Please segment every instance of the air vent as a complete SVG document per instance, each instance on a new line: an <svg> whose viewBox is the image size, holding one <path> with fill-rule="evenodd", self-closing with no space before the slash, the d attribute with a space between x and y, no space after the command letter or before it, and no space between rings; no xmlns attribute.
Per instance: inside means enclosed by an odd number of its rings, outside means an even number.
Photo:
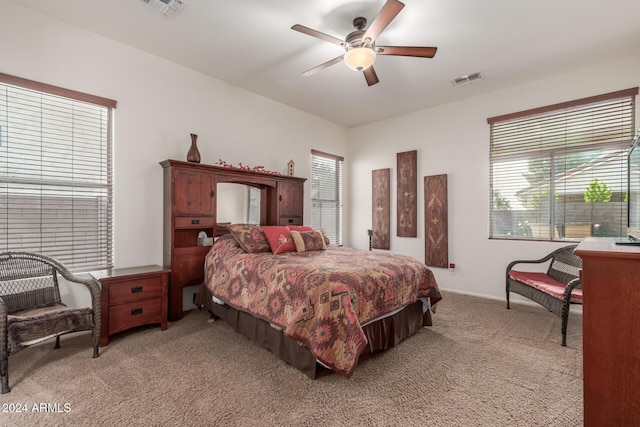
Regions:
<svg viewBox="0 0 640 427"><path fill-rule="evenodd" d="M469 74L464 76L458 77L452 80L452 84L455 86L469 84L476 81L483 79L483 78L480 72L476 72L476 73Z"/></svg>
<svg viewBox="0 0 640 427"><path fill-rule="evenodd" d="M185 2L182 0L141 0L142 2L153 6L160 12L166 16L169 12L174 12L182 8Z"/></svg>

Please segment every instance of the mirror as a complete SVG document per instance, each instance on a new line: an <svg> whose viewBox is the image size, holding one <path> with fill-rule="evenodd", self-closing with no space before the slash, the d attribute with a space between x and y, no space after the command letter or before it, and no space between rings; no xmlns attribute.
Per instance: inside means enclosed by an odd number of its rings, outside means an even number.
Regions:
<svg viewBox="0 0 640 427"><path fill-rule="evenodd" d="M217 223L235 223L260 224L260 211L261 189L247 185L234 183L217 183Z"/></svg>

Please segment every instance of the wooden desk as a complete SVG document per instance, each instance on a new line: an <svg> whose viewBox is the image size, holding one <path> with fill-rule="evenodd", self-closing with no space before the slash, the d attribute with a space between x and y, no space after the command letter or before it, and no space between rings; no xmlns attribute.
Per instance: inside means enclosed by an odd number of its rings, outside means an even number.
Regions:
<svg viewBox="0 0 640 427"><path fill-rule="evenodd" d="M584 426L589 427L635 426L640 424L640 247L615 245L610 238L587 238L576 248L575 253L583 259L582 281L583 285L583 353L584 388Z"/></svg>

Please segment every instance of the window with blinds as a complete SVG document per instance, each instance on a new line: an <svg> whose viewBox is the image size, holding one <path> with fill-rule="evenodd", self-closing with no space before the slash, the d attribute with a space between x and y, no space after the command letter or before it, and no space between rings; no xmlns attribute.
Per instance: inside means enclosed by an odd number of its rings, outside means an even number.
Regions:
<svg viewBox="0 0 640 427"><path fill-rule="evenodd" d="M333 155L313 150L311 152L311 176L312 226L315 229L322 229L330 240L331 244L342 245L342 177L343 157Z"/></svg>
<svg viewBox="0 0 640 427"><path fill-rule="evenodd" d="M588 236L625 236L628 219L627 206L628 177L627 156L634 134L635 100L639 88L634 88L612 93L488 119L490 126L490 210L489 237L496 238L542 240L578 240Z"/></svg>
<svg viewBox="0 0 640 427"><path fill-rule="evenodd" d="M76 272L111 267L113 263L112 164L112 133L114 101L6 75L0 74L0 251L25 251L41 253L54 257Z"/></svg>

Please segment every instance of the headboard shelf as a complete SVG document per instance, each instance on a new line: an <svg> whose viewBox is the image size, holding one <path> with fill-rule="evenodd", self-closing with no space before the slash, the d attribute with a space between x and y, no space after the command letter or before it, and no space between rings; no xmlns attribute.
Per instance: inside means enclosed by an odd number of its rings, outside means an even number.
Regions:
<svg viewBox="0 0 640 427"><path fill-rule="evenodd" d="M164 256L164 265L172 269L169 290L169 321L181 320L183 313L183 287L202 284L204 277L204 258L208 249L197 246L197 233L203 231L209 236L217 236L224 233L217 223L218 194L217 183L232 183L248 185L260 189L260 225L303 225L304 186L305 178L281 175L174 160L165 160L159 163L163 167L164 183L163 232Z"/></svg>

